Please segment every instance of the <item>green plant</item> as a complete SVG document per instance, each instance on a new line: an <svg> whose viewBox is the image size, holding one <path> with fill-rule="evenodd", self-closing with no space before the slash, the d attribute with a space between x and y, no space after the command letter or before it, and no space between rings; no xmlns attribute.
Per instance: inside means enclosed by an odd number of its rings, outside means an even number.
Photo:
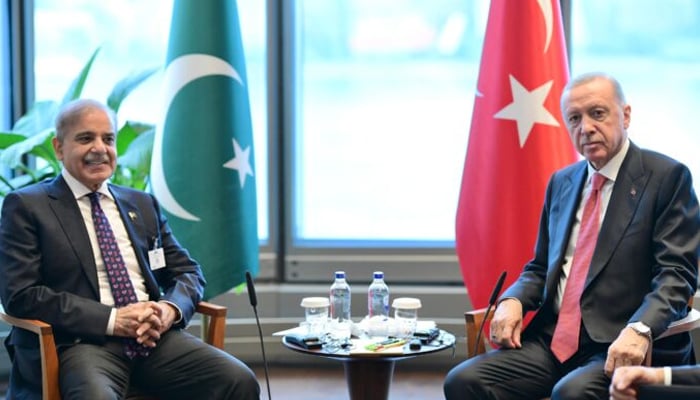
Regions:
<svg viewBox="0 0 700 400"><path fill-rule="evenodd" d="M37 101L15 124L10 132L0 132L0 166L4 169L0 175L0 199L10 191L60 174L61 164L54 153L51 141L55 134L54 121L58 111L62 105L72 100L80 98L87 78L100 49L97 48L72 83L61 101ZM127 120L119 129L117 136L117 147L118 163L112 179L114 183L144 190L147 184L150 168L150 161L155 127L151 124ZM142 83L156 72L159 68L151 68L127 75L114 86L106 101L107 105L116 113L127 96ZM13 170L15 176L10 178L5 175Z"/></svg>

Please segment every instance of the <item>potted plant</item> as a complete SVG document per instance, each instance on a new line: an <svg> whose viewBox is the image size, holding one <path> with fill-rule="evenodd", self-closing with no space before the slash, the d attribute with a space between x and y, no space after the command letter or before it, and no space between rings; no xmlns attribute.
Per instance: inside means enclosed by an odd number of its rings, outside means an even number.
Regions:
<svg viewBox="0 0 700 400"><path fill-rule="evenodd" d="M0 168L5 168L0 173L0 202L9 191L61 174L61 165L54 153L51 141L55 134L54 123L58 111L63 104L80 97L93 63L100 49L94 51L60 102L52 100L35 102L27 113L20 118L9 132L0 132ZM155 126L151 124L127 120L118 130L116 147L118 158L118 162L111 182L140 189L146 188L150 167L150 161ZM107 106L117 113L122 103L129 94L143 82L155 73L160 68L151 68L130 74L116 83L106 101ZM4 176L11 171L17 172L14 177Z"/></svg>

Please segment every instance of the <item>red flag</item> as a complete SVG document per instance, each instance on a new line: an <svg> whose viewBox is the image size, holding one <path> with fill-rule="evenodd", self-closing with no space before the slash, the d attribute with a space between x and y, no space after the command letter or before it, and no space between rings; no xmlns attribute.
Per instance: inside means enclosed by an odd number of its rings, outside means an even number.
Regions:
<svg viewBox="0 0 700 400"><path fill-rule="evenodd" d="M516 279L525 263L532 258L546 186L552 172L576 160L577 156L561 118L559 102L562 89L569 78L559 0L493 0L490 9L483 50L456 220L456 247L463 277L473 306L477 308L486 306L492 289L503 269L508 272L507 286Z"/></svg>

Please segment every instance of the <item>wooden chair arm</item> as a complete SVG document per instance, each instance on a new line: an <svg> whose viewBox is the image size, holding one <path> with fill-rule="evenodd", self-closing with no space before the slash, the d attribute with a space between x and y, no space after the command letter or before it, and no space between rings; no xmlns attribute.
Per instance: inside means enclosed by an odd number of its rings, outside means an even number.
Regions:
<svg viewBox="0 0 700 400"><path fill-rule="evenodd" d="M485 342L486 344L486 339L482 337L475 352L475 344L479 330L484 323L489 323L492 313L489 316L485 321L486 308L482 308L465 312L464 314L466 326L466 344L467 358L473 357L486 351Z"/></svg>
<svg viewBox="0 0 700 400"><path fill-rule="evenodd" d="M203 318L203 324L206 324L205 333L205 341L209 344L223 350L224 348L225 329L227 309L226 307L203 301L196 306L196 311L207 317L207 318ZM208 319L208 325L206 321Z"/></svg>
<svg viewBox="0 0 700 400"><path fill-rule="evenodd" d="M43 400L60 400L60 394L58 380L58 360L54 337L52 330L51 325L39 320L24 319L13 317L7 314L2 310L0 313L0 319L12 326L24 329L37 334L39 339L41 356L42 384Z"/></svg>

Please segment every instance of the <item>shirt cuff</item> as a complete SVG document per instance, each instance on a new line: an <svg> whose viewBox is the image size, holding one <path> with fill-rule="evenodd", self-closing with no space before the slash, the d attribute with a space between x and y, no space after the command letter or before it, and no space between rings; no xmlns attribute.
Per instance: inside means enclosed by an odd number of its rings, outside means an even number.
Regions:
<svg viewBox="0 0 700 400"><path fill-rule="evenodd" d="M180 308L174 303L170 301L165 300L161 300L158 302L166 303L174 307L176 311L176 317L174 321L173 322L174 325L182 321L182 312Z"/></svg>
<svg viewBox="0 0 700 400"><path fill-rule="evenodd" d="M116 308L112 308L110 314L106 331L106 335L109 336L113 336L116 320L117 312Z"/></svg>
<svg viewBox="0 0 700 400"><path fill-rule="evenodd" d="M663 366L664 380L664 385L666 386L670 386L672 383L672 372L671 367L667 366L665 366L664 368Z"/></svg>

